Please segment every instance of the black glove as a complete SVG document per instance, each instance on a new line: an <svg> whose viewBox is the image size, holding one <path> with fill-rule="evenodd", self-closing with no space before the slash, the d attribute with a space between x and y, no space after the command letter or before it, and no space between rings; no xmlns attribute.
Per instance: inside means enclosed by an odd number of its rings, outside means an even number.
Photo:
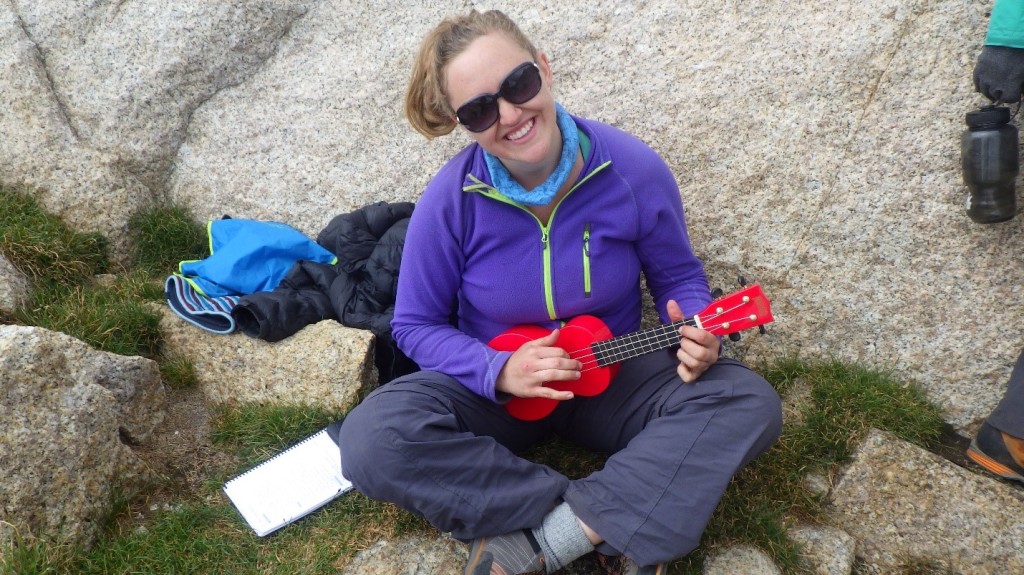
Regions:
<svg viewBox="0 0 1024 575"><path fill-rule="evenodd" d="M974 68L973 77L976 90L993 102L1014 103L1021 99L1022 85L1024 85L1024 49L1016 48L985 45Z"/></svg>

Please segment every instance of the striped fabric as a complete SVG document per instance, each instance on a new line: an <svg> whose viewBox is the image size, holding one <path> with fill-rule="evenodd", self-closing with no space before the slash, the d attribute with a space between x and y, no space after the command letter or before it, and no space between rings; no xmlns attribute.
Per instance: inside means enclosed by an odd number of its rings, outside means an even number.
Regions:
<svg viewBox="0 0 1024 575"><path fill-rule="evenodd" d="M236 328L236 323L230 312L238 304L241 295L232 295L210 298L199 294L192 285L181 276L175 274L168 277L165 283L165 293L168 304L175 313L183 319L201 328L215 333L224 334L232 333Z"/></svg>

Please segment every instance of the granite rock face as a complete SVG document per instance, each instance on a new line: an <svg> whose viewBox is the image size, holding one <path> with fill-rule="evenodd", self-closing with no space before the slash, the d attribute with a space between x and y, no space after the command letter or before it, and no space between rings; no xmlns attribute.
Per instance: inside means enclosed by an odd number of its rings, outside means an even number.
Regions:
<svg viewBox="0 0 1024 575"><path fill-rule="evenodd" d="M333 320L327 320L308 326L282 341L271 343L237 333L226 335L215 334L199 329L164 308L161 329L168 353L189 357L194 366L199 385L208 402L216 405L249 403L295 405L313 405L327 409L345 410L353 406L360 390L375 385L377 380L373 359L374 336L368 331L346 327Z"/></svg>
<svg viewBox="0 0 1024 575"><path fill-rule="evenodd" d="M839 475L831 495L831 505L837 525L858 541L857 556L875 573L892 573L908 563L933 561L946 566L950 572L966 575L989 575L1024 572L1024 497L1021 490L984 475L963 469L938 456L881 431L872 430L858 447L852 461Z"/></svg>
<svg viewBox="0 0 1024 575"><path fill-rule="evenodd" d="M781 571L763 551L751 546L733 546L712 554L704 563L703 575L723 575L737 573L744 573L748 575L781 575Z"/></svg>
<svg viewBox="0 0 1024 575"><path fill-rule="evenodd" d="M118 256L127 250L125 226L132 213L163 197L164 185L185 136L191 114L217 91L244 82L276 49L279 38L287 33L293 21L305 13L308 2L162 2L145 0L141 2L9 2L0 9L0 90L8 107L0 116L0 134L5 135L0 161L3 182L37 190L42 204L78 228L103 232L113 239Z"/></svg>
<svg viewBox="0 0 1024 575"><path fill-rule="evenodd" d="M696 252L705 260L712 283L730 292L738 275L760 282L773 302L776 320L765 337L746 337L735 352L751 361L793 353L861 362L887 369L922 386L959 429L971 430L995 406L1024 338L1024 267L1019 259L1024 217L986 227L966 218L958 143L965 113L984 103L971 84L971 71L984 39L990 2L959 0L843 0L815 5L784 0L707 2L698 0L631 3L597 0L543 4L515 1L502 5L548 55L555 75L555 95L572 112L608 122L637 135L662 154L676 175ZM428 142L415 133L402 118L402 96L415 49L422 37L442 16L492 6L476 2L411 4L394 0L252 1L224 3L13 0L0 6L0 183L34 189L45 206L79 228L105 231L121 254L128 248L123 231L131 212L165 199L187 205L200 220L228 215L286 222L313 236L334 216L374 201L414 201L444 160L470 141L460 132Z"/></svg>
<svg viewBox="0 0 1024 575"><path fill-rule="evenodd" d="M0 313L12 313L27 303L31 286L29 278L0 254Z"/></svg>
<svg viewBox="0 0 1024 575"><path fill-rule="evenodd" d="M347 565L340 575L457 575L463 571L465 556L465 546L448 537L435 538L414 536L392 541L382 540L362 551Z"/></svg>
<svg viewBox="0 0 1024 575"><path fill-rule="evenodd" d="M140 357L127 357L93 350L86 344L67 335L39 328L0 325L0 478L0 519L28 532L61 538L87 545L91 543L115 496L131 497L150 478L147 469L126 443L144 442L163 417L165 402L164 390L156 363Z"/></svg>
<svg viewBox="0 0 1024 575"><path fill-rule="evenodd" d="M847 575L852 572L856 557L856 540L843 530L834 527L824 526L798 525L791 529L788 533L791 538L802 546L800 556L801 560L811 573L815 575Z"/></svg>

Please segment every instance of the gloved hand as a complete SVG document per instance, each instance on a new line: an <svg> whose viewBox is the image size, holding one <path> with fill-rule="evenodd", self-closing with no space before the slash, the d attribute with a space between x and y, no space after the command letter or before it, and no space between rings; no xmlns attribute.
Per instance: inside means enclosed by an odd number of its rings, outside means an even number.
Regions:
<svg viewBox="0 0 1024 575"><path fill-rule="evenodd" d="M1024 49L998 46L991 46L985 45L974 68L973 77L976 90L993 102L1014 103L1021 99L1022 87L1024 83Z"/></svg>

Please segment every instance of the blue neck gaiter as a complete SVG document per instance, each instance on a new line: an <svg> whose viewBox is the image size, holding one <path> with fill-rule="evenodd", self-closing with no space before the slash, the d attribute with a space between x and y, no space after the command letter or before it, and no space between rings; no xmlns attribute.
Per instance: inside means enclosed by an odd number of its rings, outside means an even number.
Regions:
<svg viewBox="0 0 1024 575"><path fill-rule="evenodd" d="M560 161L551 175L540 186L528 191L514 179L499 159L485 151L484 155L493 185L502 195L518 203L533 206L543 206L549 204L567 179L573 167L579 147L577 127L569 114L560 104L556 103L556 115L563 142Z"/></svg>

